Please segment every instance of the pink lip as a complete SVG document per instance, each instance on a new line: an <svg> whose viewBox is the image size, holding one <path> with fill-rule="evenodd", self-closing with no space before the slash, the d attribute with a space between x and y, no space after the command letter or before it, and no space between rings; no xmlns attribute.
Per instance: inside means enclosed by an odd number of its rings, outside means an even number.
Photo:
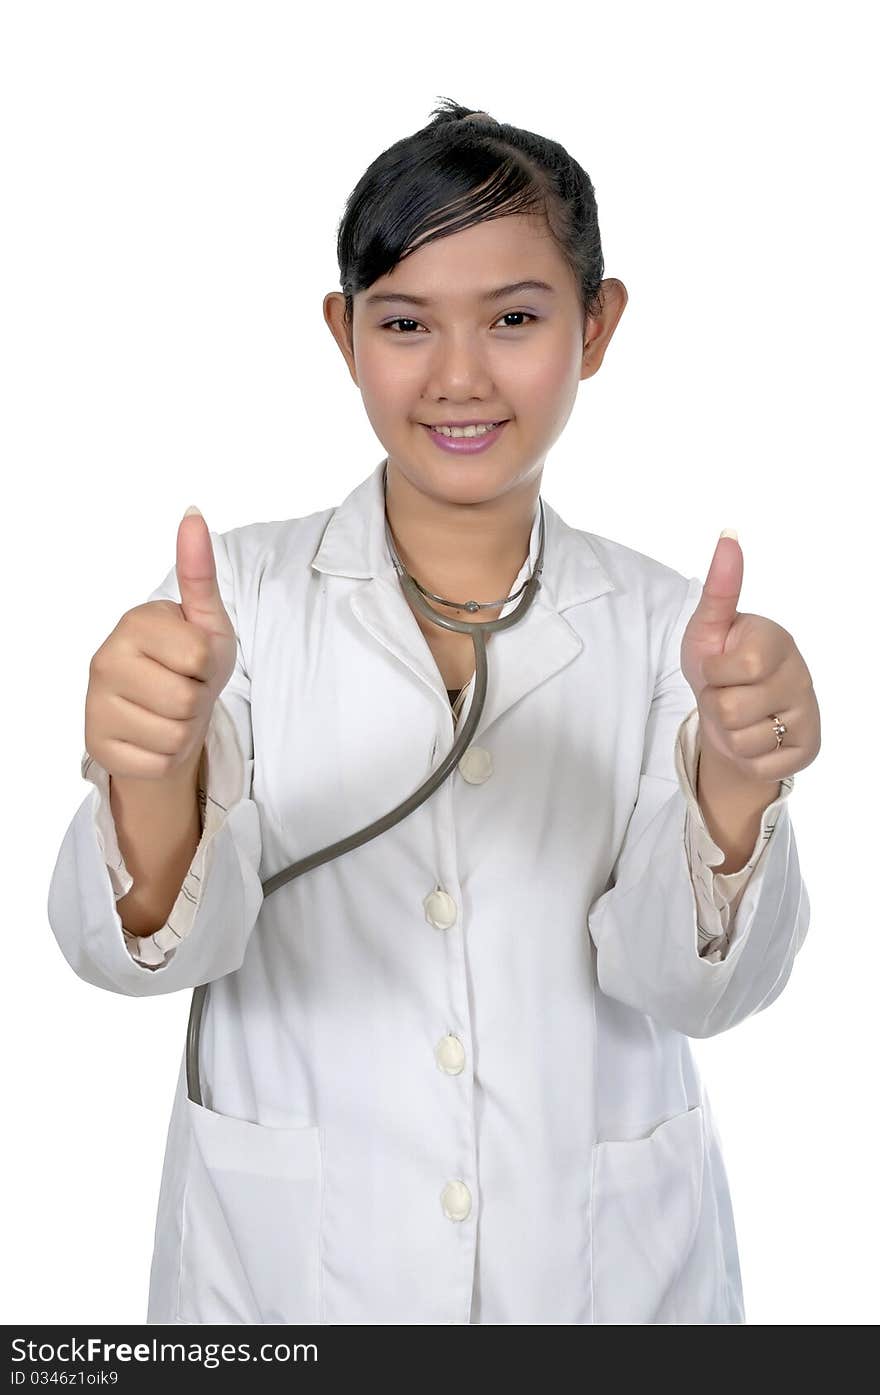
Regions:
<svg viewBox="0 0 880 1395"><path fill-rule="evenodd" d="M487 449L499 439L507 423L503 421L494 430L478 437L464 437L455 439L445 436L429 427L422 424L433 442L440 448L449 452L466 454L477 453Z"/></svg>

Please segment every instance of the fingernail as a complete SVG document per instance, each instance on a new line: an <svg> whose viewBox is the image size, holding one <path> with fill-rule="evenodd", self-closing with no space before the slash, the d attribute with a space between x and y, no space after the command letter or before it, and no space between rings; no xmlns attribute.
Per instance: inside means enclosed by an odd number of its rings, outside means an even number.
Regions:
<svg viewBox="0 0 880 1395"><path fill-rule="evenodd" d="M193 514L197 514L203 516L197 506L191 504L187 509L182 517L186 517Z"/></svg>
<svg viewBox="0 0 880 1395"><path fill-rule="evenodd" d="M720 537L727 537L735 539L733 540L738 540L738 535L735 529L725 529L720 532Z"/></svg>

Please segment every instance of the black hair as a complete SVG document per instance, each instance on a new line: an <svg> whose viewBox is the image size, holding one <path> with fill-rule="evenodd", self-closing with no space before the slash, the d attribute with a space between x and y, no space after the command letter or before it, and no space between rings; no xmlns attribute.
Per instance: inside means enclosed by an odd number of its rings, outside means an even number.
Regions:
<svg viewBox="0 0 880 1395"><path fill-rule="evenodd" d="M345 304L344 322L351 335L354 295L391 271L414 247L494 217L516 214L544 214L550 232L578 281L584 318L597 312L604 267L593 183L581 165L556 141L499 121L483 111L471 110L445 97L432 112L433 120L413 134L394 143L371 163L349 196L338 228L337 255Z"/></svg>

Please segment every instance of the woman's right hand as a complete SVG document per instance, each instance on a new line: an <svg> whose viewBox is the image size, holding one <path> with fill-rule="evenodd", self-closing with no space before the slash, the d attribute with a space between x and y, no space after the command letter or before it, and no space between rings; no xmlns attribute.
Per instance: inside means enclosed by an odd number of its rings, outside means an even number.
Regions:
<svg viewBox="0 0 880 1395"><path fill-rule="evenodd" d="M163 600L146 602L125 613L90 662L85 714L85 748L115 779L164 780L191 780L200 760L215 701L230 679L236 660L236 634L220 595L210 534L201 513L182 517L177 534L176 573L182 602Z"/></svg>

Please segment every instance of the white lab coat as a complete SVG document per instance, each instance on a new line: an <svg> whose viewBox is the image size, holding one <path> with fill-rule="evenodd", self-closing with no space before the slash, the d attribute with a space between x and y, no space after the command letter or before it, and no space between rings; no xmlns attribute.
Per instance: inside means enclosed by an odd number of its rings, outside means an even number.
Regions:
<svg viewBox="0 0 880 1395"><path fill-rule="evenodd" d="M785 789L766 825L721 952L707 959L685 847L686 799L672 761L677 733L696 705L678 664L682 634L703 584L616 542L568 526L547 503L543 584L523 621L488 638L488 698L469 754L435 794L391 830L263 897L262 881L386 813L423 782L453 744L453 717L443 680L397 580L384 537L383 461L335 510L212 534L221 591L240 640L236 668L215 709L207 743L208 817L197 861L160 938L137 940L124 933L114 901L132 878L97 832L94 789L67 828L51 882L48 917L64 955L80 977L107 990L144 997L211 983L201 1033L202 1106L187 1098L183 1052L159 1198L148 1322L463 1323L742 1323L745 1319L734 1223L718 1134L688 1039L727 1031L781 994L810 918ZM512 591L529 576L540 536L537 508L529 553ZM150 598L180 599L174 567Z"/></svg>

